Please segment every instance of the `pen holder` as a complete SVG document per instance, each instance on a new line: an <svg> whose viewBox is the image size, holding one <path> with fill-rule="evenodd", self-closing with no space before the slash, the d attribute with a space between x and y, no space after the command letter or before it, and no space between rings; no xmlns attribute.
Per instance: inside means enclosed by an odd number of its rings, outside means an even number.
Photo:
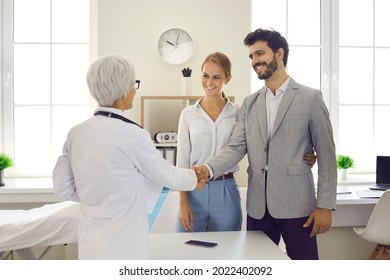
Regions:
<svg viewBox="0 0 390 280"><path fill-rule="evenodd" d="M181 94L182 96L186 96L190 95L191 91L191 77L182 77L181 80Z"/></svg>

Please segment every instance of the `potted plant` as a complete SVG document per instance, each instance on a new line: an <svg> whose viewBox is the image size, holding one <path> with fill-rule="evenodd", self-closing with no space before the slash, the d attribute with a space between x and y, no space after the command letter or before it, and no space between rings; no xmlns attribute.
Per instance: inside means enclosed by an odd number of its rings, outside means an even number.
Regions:
<svg viewBox="0 0 390 280"><path fill-rule="evenodd" d="M3 153L0 153L0 187L5 185L4 180L4 169L8 168L12 166L13 166L14 162L13 162L12 158L7 155Z"/></svg>
<svg viewBox="0 0 390 280"><path fill-rule="evenodd" d="M337 167L340 171L340 180L341 180L345 181L347 178L348 169L354 167L354 161L350 156L344 155L337 155Z"/></svg>

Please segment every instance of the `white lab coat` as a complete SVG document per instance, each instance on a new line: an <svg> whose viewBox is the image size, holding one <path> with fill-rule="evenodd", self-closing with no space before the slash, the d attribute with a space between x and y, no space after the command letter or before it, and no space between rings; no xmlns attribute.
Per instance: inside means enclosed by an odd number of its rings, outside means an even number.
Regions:
<svg viewBox="0 0 390 280"><path fill-rule="evenodd" d="M81 210L79 232L79 259L147 259L148 245L147 201L146 190L147 180L178 190L194 190L197 180L194 172L189 169L180 169L169 164L155 147L148 132L133 124L127 123L121 120L102 116L94 116L84 122L72 128L69 133L63 149L63 154L59 157L53 172L53 178L54 190L59 196L69 200L79 201ZM111 108L98 108L103 111L110 111L123 116L122 111Z"/></svg>

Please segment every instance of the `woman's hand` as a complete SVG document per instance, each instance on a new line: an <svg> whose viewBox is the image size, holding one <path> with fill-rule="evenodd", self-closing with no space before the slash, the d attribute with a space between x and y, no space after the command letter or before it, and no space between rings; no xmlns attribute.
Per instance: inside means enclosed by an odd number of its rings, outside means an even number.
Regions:
<svg viewBox="0 0 390 280"><path fill-rule="evenodd" d="M192 232L193 220L193 213L191 208L188 203L181 203L180 206L180 212L179 217L180 223L187 232Z"/></svg>
<svg viewBox="0 0 390 280"><path fill-rule="evenodd" d="M314 154L314 150L310 151L305 154L304 153L303 159L306 163L307 164L312 168L316 162L316 157L317 159L315 152Z"/></svg>

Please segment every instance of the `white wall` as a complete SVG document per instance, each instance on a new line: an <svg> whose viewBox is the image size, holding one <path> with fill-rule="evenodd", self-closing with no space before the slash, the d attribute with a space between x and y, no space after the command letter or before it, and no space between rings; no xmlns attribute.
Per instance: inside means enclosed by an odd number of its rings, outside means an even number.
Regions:
<svg viewBox="0 0 390 280"><path fill-rule="evenodd" d="M141 80L141 87L137 92L133 109L128 112L128 116L136 122L140 123L140 95L181 95L181 69L189 66L192 70L192 95L203 95L203 91L200 86L200 67L205 57L210 53L220 51L228 55L232 62L232 79L225 89L227 95L235 96L235 102L240 103L250 92L250 61L248 57L248 49L243 43L244 36L251 31L250 6L250 0L163 0L144 0L140 1L130 0L98 0L97 35L97 52L99 56L111 53L117 53L123 55L133 62L136 68L137 78ZM193 39L195 48L193 57L187 63L177 66L169 65L162 60L158 52L157 46L160 35L166 30L171 28L180 28L186 30ZM246 185L246 166L242 166L238 179L240 186Z"/></svg>

